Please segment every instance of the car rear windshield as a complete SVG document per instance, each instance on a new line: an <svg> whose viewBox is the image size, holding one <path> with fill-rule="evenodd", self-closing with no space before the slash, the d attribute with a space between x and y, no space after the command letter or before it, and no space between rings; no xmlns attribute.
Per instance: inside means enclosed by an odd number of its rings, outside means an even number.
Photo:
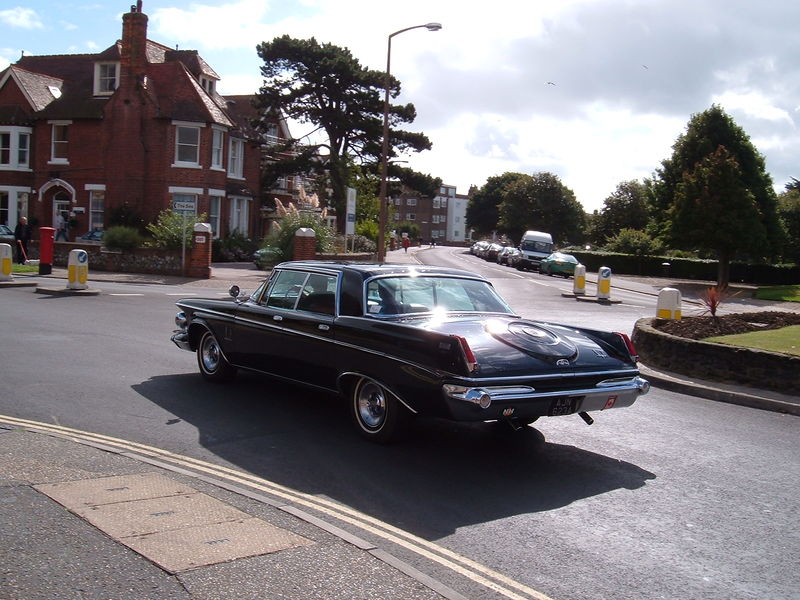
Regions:
<svg viewBox="0 0 800 600"><path fill-rule="evenodd" d="M486 281L452 277L408 276L399 277L391 276L370 280L367 285L367 314L390 316L414 313L435 312L484 312L513 314L512 310Z"/></svg>

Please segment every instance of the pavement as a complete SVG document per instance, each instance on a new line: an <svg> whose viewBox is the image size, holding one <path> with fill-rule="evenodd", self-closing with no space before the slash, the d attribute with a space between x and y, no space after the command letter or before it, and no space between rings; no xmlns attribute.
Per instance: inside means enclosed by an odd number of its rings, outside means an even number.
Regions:
<svg viewBox="0 0 800 600"><path fill-rule="evenodd" d="M176 599L419 600L442 598L462 600L466 597L387 551L381 535L365 539L334 524L342 521L321 518L310 498L245 474L125 441L53 425L0 416L0 600L121 600ZM642 373L654 386L721 401L800 415L800 397L692 379L640 365ZM249 263L212 264L212 278L201 280L168 276L91 272L89 289L98 290L104 281L224 289L235 283L245 290L254 288L265 276ZM615 276L613 287L657 295L661 287L705 285L668 279ZM55 268L45 279L17 275L11 285L26 285L49 290L41 293L66 293L66 269ZM388 252L387 262L417 262L425 247ZM499 580L486 587L496 590L504 584ZM776 307L785 310L799 310L796 305ZM548 598L532 590L529 597ZM328 513L338 511L334 505L326 507Z"/></svg>

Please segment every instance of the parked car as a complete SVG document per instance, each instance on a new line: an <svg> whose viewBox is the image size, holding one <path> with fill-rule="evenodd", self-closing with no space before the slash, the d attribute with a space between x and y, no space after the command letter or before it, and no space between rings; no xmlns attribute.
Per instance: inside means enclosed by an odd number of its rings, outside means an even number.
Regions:
<svg viewBox="0 0 800 600"><path fill-rule="evenodd" d="M12 245L12 252L16 244L13 229L4 224L0 224L0 243L6 243Z"/></svg>
<svg viewBox="0 0 800 600"><path fill-rule="evenodd" d="M567 277L574 275L575 266L580 262L572 255L559 252L553 252L541 261L539 269L541 273L551 275L558 274Z"/></svg>
<svg viewBox="0 0 800 600"><path fill-rule="evenodd" d="M265 270L282 261L282 252L280 248L270 246L266 246L256 250L253 254L252 258L256 267L260 269Z"/></svg>
<svg viewBox="0 0 800 600"><path fill-rule="evenodd" d="M491 243L487 241L483 240L476 242L472 245L471 249L471 253L476 256L480 257L484 256L486 250Z"/></svg>
<svg viewBox="0 0 800 600"><path fill-rule="evenodd" d="M77 241L83 242L98 243L102 243L104 231L99 229L94 229L78 237Z"/></svg>
<svg viewBox="0 0 800 600"><path fill-rule="evenodd" d="M512 246L506 246L497 254L497 263L502 264L510 265L510 257L515 255L519 256L521 254L520 250Z"/></svg>
<svg viewBox="0 0 800 600"><path fill-rule="evenodd" d="M526 320L515 314L486 279L462 270L416 265L385 265L295 261L278 264L269 276L251 295L241 295L236 285L230 289L234 300L186 298L178 301L177 328L171 339L178 347L195 353L201 376L211 382L229 382L239 368L256 371L346 397L354 425L363 436L375 442L388 442L400 436L412 416L432 416L458 421L506 421L515 430L544 416L579 414L590 424L588 412L629 406L650 387L639 374L635 349L627 335Z"/></svg>
<svg viewBox="0 0 800 600"><path fill-rule="evenodd" d="M504 246L499 243L491 243L486 249L483 255L483 259L490 261L497 261L497 257L498 253L502 250Z"/></svg>

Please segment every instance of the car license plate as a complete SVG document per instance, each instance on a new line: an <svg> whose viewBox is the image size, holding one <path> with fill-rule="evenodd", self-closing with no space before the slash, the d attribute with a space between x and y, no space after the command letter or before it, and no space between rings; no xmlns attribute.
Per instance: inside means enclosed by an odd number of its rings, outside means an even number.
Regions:
<svg viewBox="0 0 800 600"><path fill-rule="evenodd" d="M572 414L576 412L577 408L578 397L560 397L552 401L548 414L550 416L559 416Z"/></svg>

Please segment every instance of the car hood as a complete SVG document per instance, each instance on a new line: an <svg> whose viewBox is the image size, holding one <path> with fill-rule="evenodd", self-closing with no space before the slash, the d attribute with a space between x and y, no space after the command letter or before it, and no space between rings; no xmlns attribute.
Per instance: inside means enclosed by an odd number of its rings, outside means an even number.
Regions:
<svg viewBox="0 0 800 600"><path fill-rule="evenodd" d="M550 372L562 374L569 372L636 368L633 362L601 338L593 336L591 331L555 324L534 321L511 316L498 315L475 317L456 317L443 320L431 319L417 321L416 326L429 330L451 335L457 335L466 339L478 363L478 375L483 377L500 376L522 376Z"/></svg>

